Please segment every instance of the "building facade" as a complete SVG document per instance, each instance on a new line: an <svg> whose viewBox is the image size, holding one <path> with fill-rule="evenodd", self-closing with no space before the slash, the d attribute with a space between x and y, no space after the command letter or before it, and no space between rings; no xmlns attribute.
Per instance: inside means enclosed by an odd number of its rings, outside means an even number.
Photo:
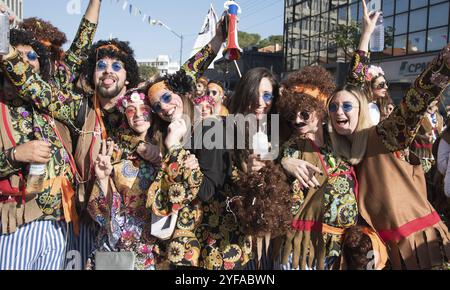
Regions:
<svg viewBox="0 0 450 290"><path fill-rule="evenodd" d="M180 66L177 62L171 62L169 56L167 55L159 55L155 58L151 59L138 59L137 62L139 66L147 66L157 68L159 74L161 75L172 74L179 70Z"/></svg>
<svg viewBox="0 0 450 290"><path fill-rule="evenodd" d="M383 12L385 28L387 32L386 45L383 52L371 54L373 62L382 66L391 84L391 91L394 99L398 100L413 80L434 57L449 41L449 30L450 0L379 0ZM343 82L348 67L348 63L351 53L336 45L332 34L340 24L349 26L361 22L362 16L361 0L285 0L285 26L284 30L285 54L285 68L287 72L297 70L312 64L323 65L335 74L339 83Z"/></svg>
<svg viewBox="0 0 450 290"><path fill-rule="evenodd" d="M8 10L11 14L15 16L16 20L19 21L23 19L23 0L0 0L0 5L6 6Z"/></svg>
<svg viewBox="0 0 450 290"><path fill-rule="evenodd" d="M252 47L245 48L240 59L235 63L227 60L223 57L214 62L214 70L208 70L205 74L206 77L212 80L217 80L222 82L227 90L232 91L241 78L236 67L237 64L242 75L243 75L253 68L264 67L268 69L281 80L283 70L283 55L282 46L276 45L262 48Z"/></svg>

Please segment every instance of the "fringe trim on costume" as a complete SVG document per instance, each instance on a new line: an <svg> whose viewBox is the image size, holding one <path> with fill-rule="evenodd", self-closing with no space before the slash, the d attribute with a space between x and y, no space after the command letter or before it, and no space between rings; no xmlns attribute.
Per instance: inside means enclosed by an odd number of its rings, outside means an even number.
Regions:
<svg viewBox="0 0 450 290"><path fill-rule="evenodd" d="M319 270L324 270L325 254L325 246L322 232L316 231L296 231L291 230L286 234L286 238L282 254L282 264L284 265L289 263L289 257L293 252L292 267L294 269L299 269L303 270L314 267Z"/></svg>
<svg viewBox="0 0 450 290"><path fill-rule="evenodd" d="M409 270L430 269L433 267L442 265L444 262L448 262L450 258L450 236L447 228L442 221L433 226L429 227L422 231L417 232L398 242L392 241L388 242L389 248L389 255L393 269L400 270L405 268Z"/></svg>
<svg viewBox="0 0 450 290"><path fill-rule="evenodd" d="M17 228L23 225L38 219L43 215L42 211L39 207L36 201L36 198L33 198L25 203L25 205L21 205L14 200L2 203L0 203L0 212L2 235L10 234L16 232Z"/></svg>

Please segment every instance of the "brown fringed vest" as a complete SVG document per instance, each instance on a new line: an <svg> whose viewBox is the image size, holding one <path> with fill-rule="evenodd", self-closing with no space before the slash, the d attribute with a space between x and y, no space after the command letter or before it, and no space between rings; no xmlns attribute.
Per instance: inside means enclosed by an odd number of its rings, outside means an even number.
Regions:
<svg viewBox="0 0 450 290"><path fill-rule="evenodd" d="M0 203L0 218L2 225L2 234L14 233L19 226L32 222L43 216L43 213L36 202L37 194L25 194L25 205L21 201L22 197L13 198L4 203ZM0 118L1 122L0 131L0 150L5 151L15 147L7 133L8 130L13 133L13 129L11 125L11 116L7 105L2 111L0 108ZM72 152L72 144L69 130L65 125L55 120L55 126L61 138L61 140L66 146L67 151ZM8 178L12 187L19 188L19 184L21 183L21 178L18 173L10 175ZM1 101L0 105L4 105Z"/></svg>
<svg viewBox="0 0 450 290"><path fill-rule="evenodd" d="M444 123L443 117L437 112L435 112L437 121L436 128L434 129L428 116L426 116L422 119L420 128L413 143L411 147L416 155L420 158L426 158L428 159L433 157L432 148L434 144L429 142L427 134L429 134L436 130L435 134L438 136L440 135L443 129Z"/></svg>
<svg viewBox="0 0 450 290"><path fill-rule="evenodd" d="M331 227L323 223L324 217L324 192L329 178L327 169L319 156L318 148L314 148L312 141L297 139L297 147L301 153L299 159L303 160L321 169L324 174L316 177L321 186L318 190L311 187L299 211L294 217L292 224L292 229L286 234L284 248L283 246L281 261L283 265L288 264L289 256L293 253L293 269L306 269L306 265L310 268L314 267L320 270L324 269L324 264L326 252L323 235L324 233L343 234L344 230ZM354 172L350 173L354 176Z"/></svg>
<svg viewBox="0 0 450 290"><path fill-rule="evenodd" d="M389 257L394 269L428 269L434 266L441 265L443 261L443 254L440 247L449 259L450 255L450 243L448 230L433 207L427 200L427 193L424 172L418 159L415 165L396 157L395 153L388 152L375 128L370 128L367 151L363 160L356 168L360 186L360 192L359 203L360 213L367 223L376 230L389 247L388 251Z"/></svg>

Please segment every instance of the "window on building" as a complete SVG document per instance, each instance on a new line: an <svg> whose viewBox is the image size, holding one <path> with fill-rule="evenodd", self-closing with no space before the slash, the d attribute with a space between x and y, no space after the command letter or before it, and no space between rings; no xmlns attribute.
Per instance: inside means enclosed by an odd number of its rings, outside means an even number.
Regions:
<svg viewBox="0 0 450 290"><path fill-rule="evenodd" d="M384 0L383 3L382 8L384 16L390 16L394 14L394 0Z"/></svg>
<svg viewBox="0 0 450 290"><path fill-rule="evenodd" d="M394 41L393 54L395 56L405 55L406 53L406 46L407 36L405 35L402 35L394 37Z"/></svg>
<svg viewBox="0 0 450 290"><path fill-rule="evenodd" d="M411 0L410 5L410 9L414 9L426 6L428 4L428 0Z"/></svg>
<svg viewBox="0 0 450 290"><path fill-rule="evenodd" d="M422 31L422 32L413 33L409 35L408 48L408 54L421 53L426 51L426 31Z"/></svg>
<svg viewBox="0 0 450 290"><path fill-rule="evenodd" d="M444 28L441 28L429 30L428 34L427 43L427 50L430 51L434 51L441 50L448 42L448 28L446 27L442 27Z"/></svg>
<svg viewBox="0 0 450 290"><path fill-rule="evenodd" d="M407 32L408 24L408 13L404 13L395 16L395 33L396 35L401 34L403 34Z"/></svg>
<svg viewBox="0 0 450 290"><path fill-rule="evenodd" d="M357 3L353 4L352 4L349 9L350 13L349 11L349 22L356 21L357 21L358 17L358 7Z"/></svg>
<svg viewBox="0 0 450 290"><path fill-rule="evenodd" d="M449 2L433 6L430 7L429 27L436 27L446 25L450 24L449 23Z"/></svg>
<svg viewBox="0 0 450 290"><path fill-rule="evenodd" d="M426 29L427 9L427 8L417 10L413 11L410 12L410 16L409 31L412 32Z"/></svg>
<svg viewBox="0 0 450 290"><path fill-rule="evenodd" d="M397 0L396 3L396 14L404 12L408 10L409 0Z"/></svg>

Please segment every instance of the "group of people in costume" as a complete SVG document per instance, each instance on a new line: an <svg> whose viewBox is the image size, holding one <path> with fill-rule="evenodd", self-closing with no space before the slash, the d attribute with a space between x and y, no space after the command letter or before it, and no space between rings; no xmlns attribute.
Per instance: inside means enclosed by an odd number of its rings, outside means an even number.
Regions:
<svg viewBox="0 0 450 290"><path fill-rule="evenodd" d="M38 18L25 19L11 34L11 51L1 58L0 139L0 269L129 269L144 270L177 269L233 270L360 269L440 269L449 267L450 235L442 217L450 212L435 204L449 203L441 197L431 197L429 185L436 172L440 174L438 190L450 197L449 134L434 108L440 99L447 96L450 76L450 45L419 75L397 108L389 99L387 81L381 68L370 65L369 41L380 13L368 13L365 0L360 48L354 52L346 84L338 88L331 74L321 66L311 66L289 74L281 83L267 68L254 68L245 73L230 96L226 97L223 84L202 76L227 39L220 21L215 37L174 74L140 80L133 50L127 42L116 39L93 42L101 7L101 0L91 0L69 51L62 51L66 36L50 23ZM32 164L46 164L43 192L27 193L28 170Z"/></svg>

